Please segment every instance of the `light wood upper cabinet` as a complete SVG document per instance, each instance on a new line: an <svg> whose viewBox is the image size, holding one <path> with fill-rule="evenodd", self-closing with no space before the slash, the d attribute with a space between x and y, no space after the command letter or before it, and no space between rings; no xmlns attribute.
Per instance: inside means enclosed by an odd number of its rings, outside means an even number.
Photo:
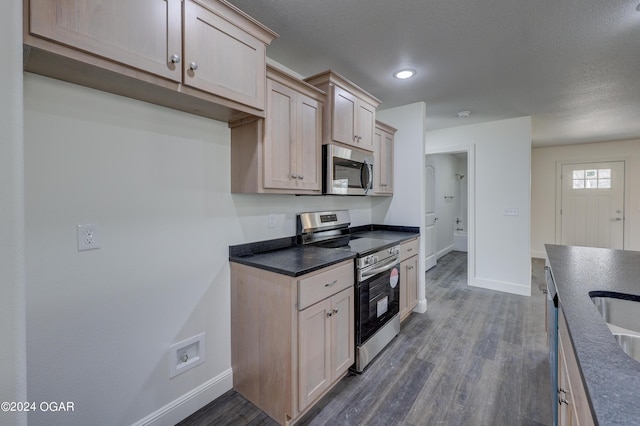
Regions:
<svg viewBox="0 0 640 426"><path fill-rule="evenodd" d="M230 124L232 141L231 147L232 177L231 192L262 193L321 193L321 153L322 117L324 92L270 66L267 69L267 106L265 119L244 118Z"/></svg>
<svg viewBox="0 0 640 426"><path fill-rule="evenodd" d="M184 84L193 87L228 98L259 109L264 109L266 45L260 40L245 31L237 25L226 20L224 14L217 14L216 10L191 0L185 0L184 7Z"/></svg>
<svg viewBox="0 0 640 426"><path fill-rule="evenodd" d="M374 139L374 193L384 195L393 195L394 164L394 137L396 129L376 120Z"/></svg>
<svg viewBox="0 0 640 426"><path fill-rule="evenodd" d="M111 0L24 0L25 25L24 34L25 56L25 70L212 118L228 121L238 112L264 117L265 99L266 47L277 35L229 3L224 0Z"/></svg>
<svg viewBox="0 0 640 426"><path fill-rule="evenodd" d="M132 2L118 1L88 0L30 0L30 33L35 35L167 78L178 82L182 82L182 64L172 62L171 58L175 55L175 60L180 60L182 53L182 0L137 0Z"/></svg>
<svg viewBox="0 0 640 426"><path fill-rule="evenodd" d="M323 144L338 143L369 151L374 151L374 139L375 111L380 101L350 81L330 70L305 79L305 81L321 89L327 93L327 104L323 118Z"/></svg>

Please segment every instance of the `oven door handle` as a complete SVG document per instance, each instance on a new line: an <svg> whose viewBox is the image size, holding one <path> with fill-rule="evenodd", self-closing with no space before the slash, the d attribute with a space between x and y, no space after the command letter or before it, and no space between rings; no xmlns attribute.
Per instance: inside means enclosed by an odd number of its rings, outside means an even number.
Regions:
<svg viewBox="0 0 640 426"><path fill-rule="evenodd" d="M365 270L361 270L359 274L359 281L363 281L367 279L380 273L385 272L393 268L399 264L399 255L396 255L384 263L379 266L376 264L373 268Z"/></svg>

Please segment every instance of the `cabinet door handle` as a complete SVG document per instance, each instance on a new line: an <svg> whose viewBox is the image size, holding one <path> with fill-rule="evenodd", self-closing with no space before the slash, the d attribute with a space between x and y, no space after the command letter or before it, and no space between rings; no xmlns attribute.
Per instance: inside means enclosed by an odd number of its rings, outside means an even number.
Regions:
<svg viewBox="0 0 640 426"><path fill-rule="evenodd" d="M293 174L292 173L291 178L296 179L299 177L295 174Z"/></svg>
<svg viewBox="0 0 640 426"><path fill-rule="evenodd" d="M300 180L304 179L304 176L303 175L299 175L298 178L298 179L302 179Z"/></svg>
<svg viewBox="0 0 640 426"><path fill-rule="evenodd" d="M340 311L338 309L333 309L333 314L336 314Z"/></svg>
<svg viewBox="0 0 640 426"><path fill-rule="evenodd" d="M408 248L407 251L408 252L412 251L412 248Z"/></svg>
<svg viewBox="0 0 640 426"><path fill-rule="evenodd" d="M196 69L197 71L198 67L197 63L193 62L190 62L189 66L191 70L195 71Z"/></svg>
<svg viewBox="0 0 640 426"><path fill-rule="evenodd" d="M179 55L178 54L174 54L170 57L170 61L173 63L179 63L181 59Z"/></svg>
<svg viewBox="0 0 640 426"><path fill-rule="evenodd" d="M329 287L334 285L337 284L338 280L334 280L334 281L330 283L326 283L325 286L325 287Z"/></svg>
<svg viewBox="0 0 640 426"><path fill-rule="evenodd" d="M330 317L334 314L332 312L328 312L326 315L328 317Z"/></svg>

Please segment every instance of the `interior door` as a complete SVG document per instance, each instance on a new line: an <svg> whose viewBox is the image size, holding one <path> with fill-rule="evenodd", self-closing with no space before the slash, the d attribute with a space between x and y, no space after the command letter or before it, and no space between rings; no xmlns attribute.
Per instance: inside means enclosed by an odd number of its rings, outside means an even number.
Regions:
<svg viewBox="0 0 640 426"><path fill-rule="evenodd" d="M425 172L425 240L425 270L428 270L435 266L437 262L436 247L436 232L435 225L437 219L435 215L435 171L433 167L427 164Z"/></svg>
<svg viewBox="0 0 640 426"><path fill-rule="evenodd" d="M571 164L563 164L561 179L562 184L561 201L561 243L568 245L622 249L624 245L624 161L614 162Z"/></svg>

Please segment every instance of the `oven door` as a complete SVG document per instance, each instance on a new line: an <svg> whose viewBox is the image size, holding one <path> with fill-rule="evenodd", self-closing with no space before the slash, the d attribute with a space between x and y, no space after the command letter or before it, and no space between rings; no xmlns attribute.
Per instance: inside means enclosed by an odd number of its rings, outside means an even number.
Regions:
<svg viewBox="0 0 640 426"><path fill-rule="evenodd" d="M359 151L333 145L323 145L323 161L325 177L323 185L323 192L328 194L349 195L367 195L372 188L373 180L373 160L371 156Z"/></svg>
<svg viewBox="0 0 640 426"><path fill-rule="evenodd" d="M356 292L356 345L359 346L363 344L399 312L399 292L400 266L399 257L393 257L389 261L376 264L374 268L358 271L359 278L355 288Z"/></svg>

